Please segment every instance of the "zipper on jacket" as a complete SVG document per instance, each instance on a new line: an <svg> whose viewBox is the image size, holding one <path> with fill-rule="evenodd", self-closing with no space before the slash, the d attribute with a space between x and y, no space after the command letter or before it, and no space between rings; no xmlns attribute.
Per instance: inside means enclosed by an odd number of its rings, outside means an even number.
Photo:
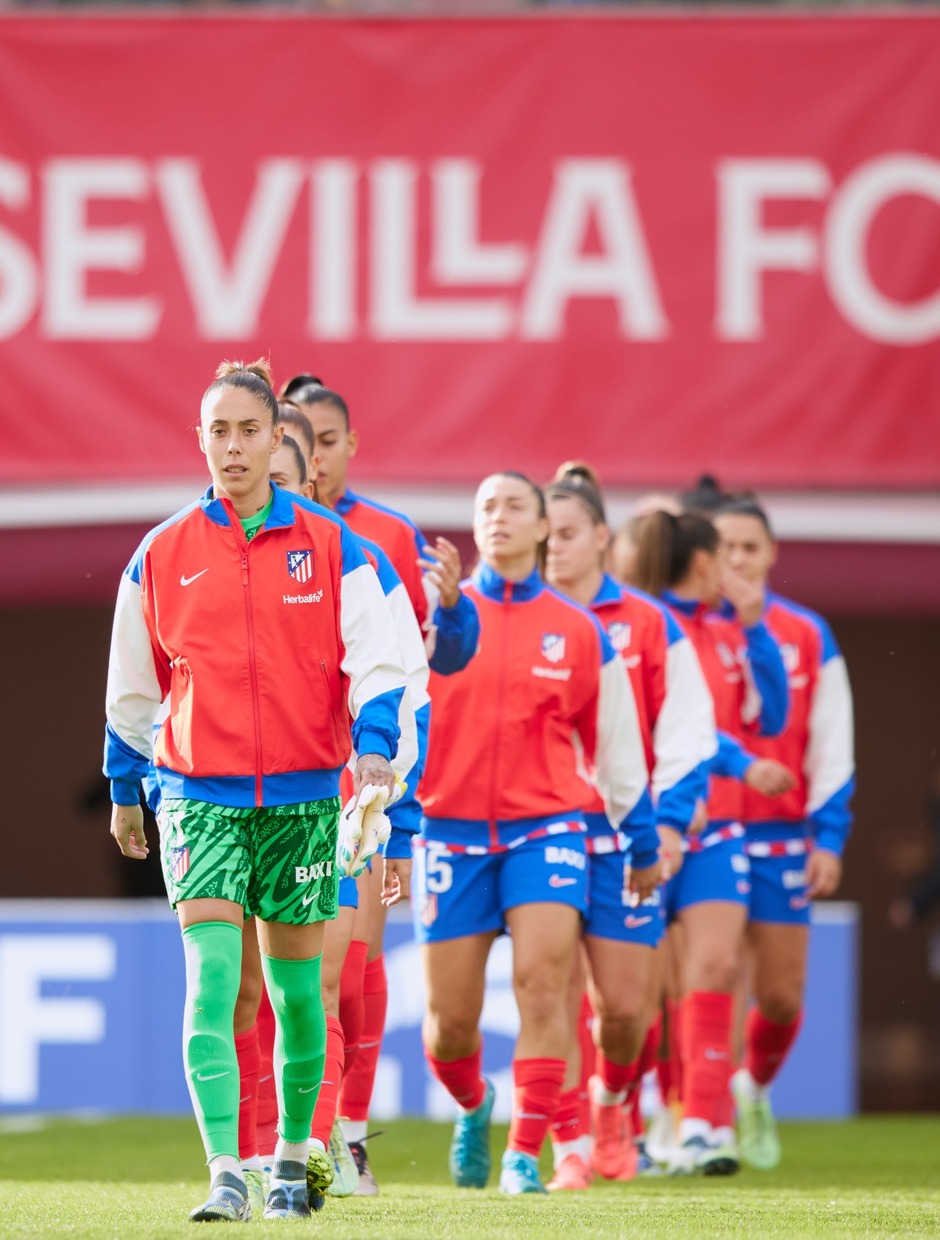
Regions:
<svg viewBox="0 0 940 1240"><path fill-rule="evenodd" d="M491 774L490 817L489 821L490 843L493 847L499 843L496 808L498 795L497 782L497 774L500 746L500 734L503 712L504 689L507 670L508 626L512 603L512 582L505 581L500 616L501 621L500 652L498 668L496 727L494 733L494 748Z"/></svg>
<svg viewBox="0 0 940 1240"><path fill-rule="evenodd" d="M251 599L248 556L249 544L240 521L232 508L229 517L240 553L243 589L247 620L249 669L255 737L255 797L257 806L263 805L263 762L261 730L260 693L258 683L256 656L254 623ZM224 500L225 508L230 509L230 503ZM259 529L257 536L261 534Z"/></svg>

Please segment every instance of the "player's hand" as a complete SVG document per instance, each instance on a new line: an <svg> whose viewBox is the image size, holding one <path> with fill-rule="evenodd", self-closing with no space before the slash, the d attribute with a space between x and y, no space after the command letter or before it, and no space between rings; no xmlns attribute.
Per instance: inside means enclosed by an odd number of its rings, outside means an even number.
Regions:
<svg viewBox="0 0 940 1240"><path fill-rule="evenodd" d="M687 829L688 835L698 835L703 831L708 821L708 808L707 801L702 798L697 798L693 815Z"/></svg>
<svg viewBox="0 0 940 1240"><path fill-rule="evenodd" d="M364 754L359 756L355 767L353 783L356 798L363 787L370 784L388 789L390 797L394 795L396 783L395 777L389 762L384 756L376 754Z"/></svg>
<svg viewBox="0 0 940 1240"><path fill-rule="evenodd" d="M145 832L142 809L139 804L135 806L112 805L111 824L110 831L123 855L132 859L145 860L149 854L149 847Z"/></svg>
<svg viewBox="0 0 940 1240"><path fill-rule="evenodd" d="M418 562L428 578L440 591L440 605L448 609L456 606L460 598L459 584L462 576L462 567L459 553L455 545L443 537L437 537L434 546L424 545L423 550L427 558L420 558Z"/></svg>
<svg viewBox="0 0 940 1240"><path fill-rule="evenodd" d="M635 895L637 904L641 903L653 894L661 881L661 867L659 859L654 864L643 869L632 869L629 882L629 889Z"/></svg>
<svg viewBox="0 0 940 1240"><path fill-rule="evenodd" d="M657 829L660 842L660 866L661 876L660 881L664 883L678 873L682 866L684 858L681 834L673 828L665 825L659 825Z"/></svg>
<svg viewBox="0 0 940 1240"><path fill-rule="evenodd" d="M723 596L734 608L739 620L744 627L751 627L761 619L765 605L765 590L762 584L748 580L739 571L724 563L721 568L719 580L719 588Z"/></svg>
<svg viewBox="0 0 940 1240"><path fill-rule="evenodd" d="M826 897L835 893L841 880L842 866L840 857L830 850L815 848L808 855L806 868L807 886L807 895L809 899Z"/></svg>
<svg viewBox="0 0 940 1240"><path fill-rule="evenodd" d="M797 785L797 779L794 773L781 763L773 759L755 759L746 770L743 781L748 787L768 797L778 797L792 790Z"/></svg>
<svg viewBox="0 0 940 1240"><path fill-rule="evenodd" d="M381 903L386 907L390 907L402 900L408 900L410 896L410 890L412 867L413 863L411 858L386 858L384 859L383 880L383 886L381 896Z"/></svg>

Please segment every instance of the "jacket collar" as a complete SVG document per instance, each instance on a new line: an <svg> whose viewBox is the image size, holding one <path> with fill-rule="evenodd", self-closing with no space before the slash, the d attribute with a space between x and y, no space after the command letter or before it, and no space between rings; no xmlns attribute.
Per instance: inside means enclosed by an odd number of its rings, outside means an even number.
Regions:
<svg viewBox="0 0 940 1240"><path fill-rule="evenodd" d="M688 618L698 620L702 619L708 612L707 606L702 601L681 598L669 590L663 590L662 601L679 613Z"/></svg>
<svg viewBox="0 0 940 1240"><path fill-rule="evenodd" d="M507 587L510 583L488 565L480 563L472 574L472 581L484 596L498 602L504 601ZM536 568L524 581L511 583L511 602L525 602L536 598L544 588L544 584Z"/></svg>
<svg viewBox="0 0 940 1240"><path fill-rule="evenodd" d="M272 506L264 525L264 529L292 526L295 522L293 498L292 493L269 483L274 493ZM227 526L231 524L229 514L230 510L234 520L234 511L222 499L215 497L211 484L200 500L200 504L207 518L216 525Z"/></svg>
<svg viewBox="0 0 940 1240"><path fill-rule="evenodd" d="M613 603L619 603L623 597L623 590L619 583L608 574L604 574L599 589L592 602L591 607Z"/></svg>
<svg viewBox="0 0 940 1240"><path fill-rule="evenodd" d="M336 501L334 507L334 511L343 517L359 502L360 497L348 488Z"/></svg>

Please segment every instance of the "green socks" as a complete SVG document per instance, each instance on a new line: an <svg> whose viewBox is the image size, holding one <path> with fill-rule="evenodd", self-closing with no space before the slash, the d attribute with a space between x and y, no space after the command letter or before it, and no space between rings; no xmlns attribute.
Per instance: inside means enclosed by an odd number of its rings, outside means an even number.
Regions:
<svg viewBox="0 0 940 1240"><path fill-rule="evenodd" d="M274 1067L280 1114L280 1135L290 1143L307 1143L324 1069L326 1044L326 1026L321 991L321 956L305 960L284 960L262 956L266 987L277 1022L277 1032L274 1049Z"/></svg>
<svg viewBox="0 0 940 1240"><path fill-rule="evenodd" d="M186 1000L183 1034L183 1054L190 1094L206 1152L207 1162L223 1154L238 1157L238 1119L240 1088L239 1070L234 1045L233 1016L240 983L242 940L242 928L224 922L206 922L187 927L182 933L186 967Z"/></svg>

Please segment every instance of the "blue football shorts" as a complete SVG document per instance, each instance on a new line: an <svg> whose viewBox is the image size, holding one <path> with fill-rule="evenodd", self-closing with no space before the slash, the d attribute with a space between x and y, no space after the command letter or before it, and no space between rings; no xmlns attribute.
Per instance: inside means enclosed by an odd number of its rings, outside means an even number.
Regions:
<svg viewBox="0 0 940 1240"><path fill-rule="evenodd" d="M630 865L629 852L611 852L590 855L588 859L588 907L584 930L585 935L655 948L661 940L665 931L665 919L661 889L657 889L652 896L634 908L630 905L631 894L628 888Z"/></svg>
<svg viewBox="0 0 940 1240"><path fill-rule="evenodd" d="M803 841L748 840L746 850L750 864L752 888L749 909L750 922L799 925L809 925L811 902L807 894L807 880L806 865L808 854ZM774 855L779 847L783 855Z"/></svg>
<svg viewBox="0 0 940 1240"><path fill-rule="evenodd" d="M718 838L706 827L699 850L686 852L682 869L665 886L665 915L667 924L671 924L682 910L693 905L710 902L730 902L748 906L751 898L750 863L745 851L743 835L724 839Z"/></svg>
<svg viewBox="0 0 940 1240"><path fill-rule="evenodd" d="M482 854L469 852L462 846L422 837L416 838L413 884L413 905L416 938L419 942L430 943L471 935L503 931L506 927L505 913L512 908L533 903L552 903L572 907L583 915L587 906L587 858L583 833L572 832L527 840L507 850Z"/></svg>

